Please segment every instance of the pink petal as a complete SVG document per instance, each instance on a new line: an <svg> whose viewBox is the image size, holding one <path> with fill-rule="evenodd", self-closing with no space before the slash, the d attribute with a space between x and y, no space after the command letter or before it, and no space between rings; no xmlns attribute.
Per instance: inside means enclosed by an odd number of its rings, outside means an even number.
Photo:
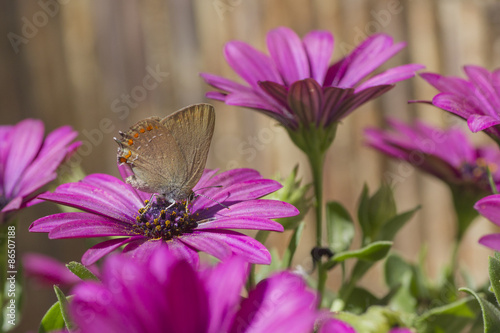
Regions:
<svg viewBox="0 0 500 333"><path fill-rule="evenodd" d="M389 84L393 84L395 83L415 76L415 71L425 68L425 66L418 64L408 64L392 68L367 80L357 87L355 91L358 92L365 89L369 87Z"/></svg>
<svg viewBox="0 0 500 333"><path fill-rule="evenodd" d="M482 245L494 250L495 251L500 251L500 234L496 233L498 234L492 234L486 235L480 238L478 242Z"/></svg>
<svg viewBox="0 0 500 333"><path fill-rule="evenodd" d="M321 85L323 84L332 54L333 51L334 39L331 33L327 31L312 31L303 38L303 43L308 57L311 70L311 77L313 78Z"/></svg>
<svg viewBox="0 0 500 333"><path fill-rule="evenodd" d="M134 236L129 238L120 238L108 240L95 245L86 251L82 257L82 264L88 266L94 264L98 260L108 254L119 248L124 245L136 239Z"/></svg>
<svg viewBox="0 0 500 333"><path fill-rule="evenodd" d="M198 224L197 230L204 230L211 229L209 230L228 229L239 229L260 230L264 230L277 231L281 232L284 231L283 227L280 223L267 219L254 216L250 217L246 217L228 218L219 218L213 221L206 222Z"/></svg>
<svg viewBox="0 0 500 333"><path fill-rule="evenodd" d="M483 130L500 124L500 118L494 118L490 116L484 115L479 115L475 114L470 116L467 120L468 125L471 131L475 133Z"/></svg>
<svg viewBox="0 0 500 333"><path fill-rule="evenodd" d="M269 57L246 43L238 41L233 41L226 44L224 50L224 55L228 63L238 75L242 77L249 85L255 89L258 89L258 81L271 81L281 83L282 81L280 74Z"/></svg>
<svg viewBox="0 0 500 333"><path fill-rule="evenodd" d="M4 189L6 197L10 197L14 196L14 192L25 170L33 161L39 152L43 142L44 130L44 125L40 120L27 119L20 122L12 128L12 141L8 158L5 165L4 176Z"/></svg>
<svg viewBox="0 0 500 333"><path fill-rule="evenodd" d="M291 85L293 82L310 77L309 63L308 60L307 55L301 40L293 30L285 27L280 27L268 32L266 39L268 49L273 60L287 85ZM262 79L259 81L273 81L278 83L282 83L276 80Z"/></svg>

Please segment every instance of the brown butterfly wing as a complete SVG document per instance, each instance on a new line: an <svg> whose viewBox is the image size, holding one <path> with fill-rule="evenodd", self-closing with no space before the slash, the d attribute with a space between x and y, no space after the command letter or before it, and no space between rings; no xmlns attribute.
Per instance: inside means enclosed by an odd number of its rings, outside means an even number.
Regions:
<svg viewBox="0 0 500 333"><path fill-rule="evenodd" d="M175 176L177 184L177 192L173 193L176 197L185 198L191 193L192 189L197 183L201 177L206 164L215 124L215 112L213 106L206 104L196 104L184 108L162 119L160 122L169 131L176 142L178 147L182 147L180 151L179 161Z"/></svg>
<svg viewBox="0 0 500 333"><path fill-rule="evenodd" d="M121 140L116 140L119 144L118 153L118 161L129 165L135 174L127 178L127 182L140 190L151 193L161 193L166 184L170 183L175 174L171 168L165 167L165 151L168 150L171 156L179 155L178 147L170 132L160 123L160 117L152 117L140 121L134 125L125 133L121 133L122 137Z"/></svg>
<svg viewBox="0 0 500 333"><path fill-rule="evenodd" d="M207 158L215 123L215 113L212 106L205 104L199 104L186 107L162 119L155 117L145 119L132 126L128 132L122 134L122 140L116 140L119 144L118 153L118 162L130 164L135 175L127 178L127 182L140 190L151 193L159 193L169 200L179 200L187 197L201 177Z"/></svg>

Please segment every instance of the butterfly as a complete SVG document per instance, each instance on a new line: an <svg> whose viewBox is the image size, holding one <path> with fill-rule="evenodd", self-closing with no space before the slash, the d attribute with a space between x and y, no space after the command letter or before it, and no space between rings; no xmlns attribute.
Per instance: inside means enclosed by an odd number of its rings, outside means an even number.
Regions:
<svg viewBox="0 0 500 333"><path fill-rule="evenodd" d="M121 139L114 138L118 145L117 157L120 164L126 164L131 167L133 174L126 179L127 183L139 190L159 196L171 203L189 198L193 192L193 188L198 182L203 174L214 130L215 120L215 112L213 106L206 104L195 104L179 110L164 118L156 117L151 117L141 120L124 133L120 131Z"/></svg>

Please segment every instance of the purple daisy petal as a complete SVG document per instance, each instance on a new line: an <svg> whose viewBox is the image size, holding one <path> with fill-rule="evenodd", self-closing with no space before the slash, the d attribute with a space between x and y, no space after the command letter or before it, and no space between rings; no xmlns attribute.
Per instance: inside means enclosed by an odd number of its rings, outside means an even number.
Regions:
<svg viewBox="0 0 500 333"><path fill-rule="evenodd" d="M82 264L88 266L93 264L106 255L116 250L122 246L138 238L135 237L130 237L128 238L118 238L105 241L97 244L92 247L86 251L82 257Z"/></svg>
<svg viewBox="0 0 500 333"><path fill-rule="evenodd" d="M500 226L500 194L496 194L485 197L477 202L474 207L479 213L488 219L495 224Z"/></svg>
<svg viewBox="0 0 500 333"><path fill-rule="evenodd" d="M215 216L223 218L229 218L251 216L266 218L274 218L294 216L299 214L299 210L289 203L273 200L260 199L258 200L250 200L237 203L231 206L229 210L222 210L216 213Z"/></svg>
<svg viewBox="0 0 500 333"><path fill-rule="evenodd" d="M245 90L252 89L248 87L228 79L215 75L207 73L200 73L200 76L210 85L216 88L226 92L232 92L240 90Z"/></svg>
<svg viewBox="0 0 500 333"><path fill-rule="evenodd" d="M218 241L228 246L231 250L233 254L242 256L244 258L249 262L257 264L271 264L271 257L269 252L266 247L254 239L246 235L236 232L228 230L216 230L218 231L204 230L205 237L209 238L215 242ZM190 241L192 240L190 236Z"/></svg>
<svg viewBox="0 0 500 333"><path fill-rule="evenodd" d="M127 207L124 203L120 201L120 197L115 197L104 190L94 186L81 182L77 184L73 183L64 184L58 187L55 193L47 193L39 196L39 198L68 206L74 207L85 211L98 214L112 218L123 222L127 222L134 219L137 214L136 207Z"/></svg>
<svg viewBox="0 0 500 333"><path fill-rule="evenodd" d="M190 246L191 247L207 253L219 259L224 260L232 255L232 251L230 245L226 242L221 240L220 238L212 237L212 234L204 232L203 233L194 231L192 234L187 235L180 240L181 242Z"/></svg>
<svg viewBox="0 0 500 333"><path fill-rule="evenodd" d="M277 231L282 232L284 231L283 227L280 223L264 218L252 217L244 216L246 217L232 218L234 217L224 218L219 218L213 221L204 222L199 224L197 228L198 230L202 230L233 229L239 229L262 230Z"/></svg>
<svg viewBox="0 0 500 333"><path fill-rule="evenodd" d="M231 328L230 332L260 332L299 333L312 331L316 320L319 316L316 307L317 300L315 294L306 289L306 285L302 278L288 272L283 272L274 275L258 284L255 289L250 292L247 299L243 301ZM265 310L266 316L257 315Z"/></svg>
<svg viewBox="0 0 500 333"><path fill-rule="evenodd" d="M420 73L419 75L430 84L437 89L442 92L453 93L459 95L465 96L469 94L472 89L474 89L472 84L466 80L456 77L448 77L444 76L434 73Z"/></svg>
<svg viewBox="0 0 500 333"><path fill-rule="evenodd" d="M16 197L12 199L2 208L1 212L4 213L11 211L17 210L17 209L21 208L23 200L23 198L21 197Z"/></svg>
<svg viewBox="0 0 500 333"><path fill-rule="evenodd" d="M336 113L330 114L327 123L328 125L332 122L339 121L346 116L352 112L357 108L368 101L377 97L383 94L388 91L394 87L393 85L384 85L380 86L369 87L350 96L345 100L340 109L336 110Z"/></svg>
<svg viewBox="0 0 500 333"><path fill-rule="evenodd" d="M133 191L131 186L122 182L118 179L112 176L104 174L93 174L84 178L82 182L90 185L104 190L111 195L116 196L120 196L125 206L129 207L133 210L137 211L142 206L144 201Z"/></svg>
<svg viewBox="0 0 500 333"><path fill-rule="evenodd" d="M233 41L228 43L227 43L224 49L224 55L228 63L238 75L242 77L249 85L255 89L258 89L257 81L272 81L280 83L282 82L281 77L270 58L263 53L256 50L248 44L237 41Z"/></svg>
<svg viewBox="0 0 500 333"><path fill-rule="evenodd" d="M383 34L377 34L371 36L361 44L347 57L343 61L349 66L340 80L339 80L337 85L341 87L354 87L357 83L376 69L406 46L404 42L393 44L393 39L389 35Z"/></svg>
<svg viewBox="0 0 500 333"><path fill-rule="evenodd" d="M273 60L282 76L286 84L290 85L294 82L300 80L310 77L309 61L308 60L307 55L301 40L293 30L285 27L280 27L270 31L267 35L266 40L269 52ZM278 83L282 83L275 79L261 79L258 81L273 81Z"/></svg>
<svg viewBox="0 0 500 333"><path fill-rule="evenodd" d="M105 224L110 222L115 223L126 226L128 223L114 221L102 216L84 212L70 212L68 213L60 213L43 217L33 222L30 227L30 232L50 232L55 228L63 225L67 223L71 223L79 221L85 224L87 220L97 224L101 223Z"/></svg>
<svg viewBox="0 0 500 333"><path fill-rule="evenodd" d="M500 99L497 94L495 90L492 86L491 78L492 74L480 67L476 66L465 66L464 69L470 80L476 87L477 89L474 90L474 96L476 100L481 106L482 111L486 114L493 116L498 116L497 113L500 108Z"/></svg>
<svg viewBox="0 0 500 333"><path fill-rule="evenodd" d="M346 323L342 321L337 319L331 318L323 323L320 328L318 332L319 333L356 333L356 331L351 326Z"/></svg>
<svg viewBox="0 0 500 333"><path fill-rule="evenodd" d="M240 294L248 273L248 265L241 258L233 257L228 260L219 264L216 269L208 270L201 273L205 274L202 278L208 287L208 292L211 312L209 333L227 332L231 324L231 320L234 316L241 299Z"/></svg>
<svg viewBox="0 0 500 333"><path fill-rule="evenodd" d="M14 132L10 135L17 138L11 142L11 146L9 150L9 158L5 161L4 178L4 194L8 197L13 195L20 178L25 170L38 154L43 142L44 126L42 122L37 120L27 119L17 124L12 130Z"/></svg>
<svg viewBox="0 0 500 333"><path fill-rule="evenodd" d="M313 31L304 36L303 41L304 47L308 57L311 70L311 77L316 80L319 84L323 84L329 65L330 60L333 52L334 40L332 34L327 31Z"/></svg>
<svg viewBox="0 0 500 333"><path fill-rule="evenodd" d="M435 106L451 112L465 119L466 119L471 115L477 113L478 109L468 101L463 98L463 96L459 96L449 93L440 93L433 98L432 103Z"/></svg>
<svg viewBox="0 0 500 333"><path fill-rule="evenodd" d="M478 242L482 245L494 250L495 251L500 251L500 234L496 233L498 234L492 234L486 235L480 238Z"/></svg>
<svg viewBox="0 0 500 333"><path fill-rule="evenodd" d="M470 130L475 133L496 125L500 125L500 119L485 115L479 115L475 114L470 116L467 120L467 124L468 124Z"/></svg>
<svg viewBox="0 0 500 333"><path fill-rule="evenodd" d="M409 64L396 67L392 68L380 74L374 76L361 84L357 87L355 91L358 92L365 89L369 87L391 84L410 78L415 76L415 72L421 69L425 68L425 66L418 64Z"/></svg>
<svg viewBox="0 0 500 333"><path fill-rule="evenodd" d="M65 223L53 228L49 233L49 239L79 238L115 236L128 236L130 232L130 225L115 223L115 221L109 220L100 220L93 219L89 220L80 220Z"/></svg>

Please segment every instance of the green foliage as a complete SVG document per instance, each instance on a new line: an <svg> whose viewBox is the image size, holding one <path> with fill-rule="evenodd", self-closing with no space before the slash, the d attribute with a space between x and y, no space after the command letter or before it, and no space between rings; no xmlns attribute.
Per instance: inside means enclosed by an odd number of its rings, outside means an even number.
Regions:
<svg viewBox="0 0 500 333"><path fill-rule="evenodd" d="M291 230L296 229L298 225L303 219L312 205L312 196L308 193L310 192L311 184L301 185L301 179L297 179L298 165L296 165L293 170L287 178L283 180L280 176L274 177L284 186L280 189L264 197L264 199L270 199L284 201L293 205L301 212L298 215L294 216L276 219L276 221L283 225L285 230Z"/></svg>
<svg viewBox="0 0 500 333"><path fill-rule="evenodd" d="M80 263L78 262L73 262L75 261L68 263L66 266L70 271L81 279L84 280L92 280L99 281L99 279L86 267Z"/></svg>
<svg viewBox="0 0 500 333"><path fill-rule="evenodd" d="M58 301L51 306L51 307L46 313L42 319L38 332L43 333L49 332L57 330L61 330L65 328L65 322L61 308L61 303L62 302ZM65 300L70 301L72 298L72 296L68 296Z"/></svg>
<svg viewBox="0 0 500 333"><path fill-rule="evenodd" d="M377 241L379 242L374 242L360 249L356 250L346 251L335 254L325 265L328 269L329 268L333 267L334 263L341 262L353 258L366 261L373 262L383 259L386 256L392 245L392 242L388 241Z"/></svg>
<svg viewBox="0 0 500 333"><path fill-rule="evenodd" d="M358 218L363 234L363 245L379 240L392 240L396 234L411 218L420 207L411 210L398 215L393 193L390 187L384 184L379 189L373 196L369 196L369 188L365 185L360 196L358 210Z"/></svg>
<svg viewBox="0 0 500 333"><path fill-rule="evenodd" d="M484 329L484 333L496 333L500 332L500 310L488 301L480 296L474 291L470 289L466 288L461 288L460 290L468 293L475 297L480 306L482 313Z"/></svg>
<svg viewBox="0 0 500 333"><path fill-rule="evenodd" d="M350 246L354 235L354 224L349 212L338 202L333 201L326 204L326 222L328 242L329 248L335 253L347 250Z"/></svg>
<svg viewBox="0 0 500 333"><path fill-rule="evenodd" d="M434 308L426 312L417 319L414 326L417 327L419 333L433 333L437 332L444 333L456 333L460 331L469 324L472 324L475 320L478 314L478 310L473 298L472 297L468 297L449 304Z"/></svg>

